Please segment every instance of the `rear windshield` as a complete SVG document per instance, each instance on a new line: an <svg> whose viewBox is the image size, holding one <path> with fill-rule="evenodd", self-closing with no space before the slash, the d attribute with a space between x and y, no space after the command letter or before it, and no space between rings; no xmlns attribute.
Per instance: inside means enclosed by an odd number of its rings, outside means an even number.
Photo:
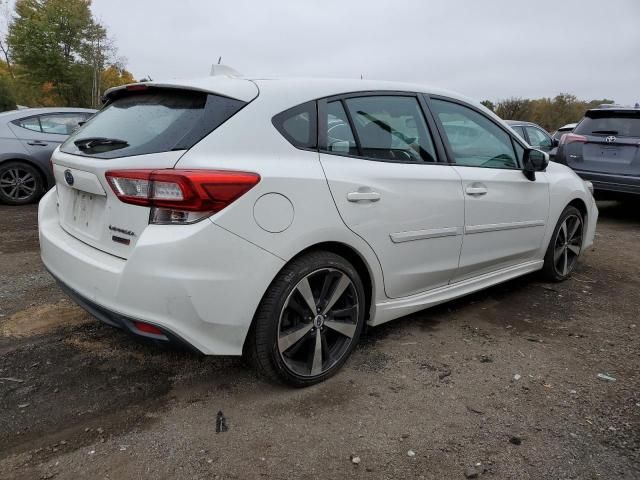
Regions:
<svg viewBox="0 0 640 480"><path fill-rule="evenodd" d="M128 92L111 102L75 133L62 145L61 150L66 153L102 158L114 158L178 150L185 150L190 148L241 109L246 103L238 100L202 92L167 89L150 88L141 92Z"/></svg>
<svg viewBox="0 0 640 480"><path fill-rule="evenodd" d="M612 135L624 137L640 137L640 111L627 113L615 112L588 112L586 116L575 129L575 133L585 135Z"/></svg>

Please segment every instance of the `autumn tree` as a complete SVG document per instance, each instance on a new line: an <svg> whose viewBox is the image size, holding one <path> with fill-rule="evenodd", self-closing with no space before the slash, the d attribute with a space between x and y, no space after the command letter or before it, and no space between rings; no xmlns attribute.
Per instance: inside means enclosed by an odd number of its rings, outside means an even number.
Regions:
<svg viewBox="0 0 640 480"><path fill-rule="evenodd" d="M120 80L128 81L131 76L123 67L123 62L117 58L117 50L105 27L95 20L91 11L91 0L16 0L15 13L9 25L7 43L22 90L27 90L38 97L38 104L54 103L71 106L99 106L104 87L103 80L106 71L113 67L120 73L118 77L108 73L111 84ZM128 74L128 78L121 78L124 71ZM30 101L34 95L28 95Z"/></svg>

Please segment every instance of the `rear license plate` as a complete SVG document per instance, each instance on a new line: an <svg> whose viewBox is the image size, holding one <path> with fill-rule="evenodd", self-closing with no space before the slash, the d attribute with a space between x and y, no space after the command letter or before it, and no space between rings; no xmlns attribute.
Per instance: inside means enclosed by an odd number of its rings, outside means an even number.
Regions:
<svg viewBox="0 0 640 480"><path fill-rule="evenodd" d="M85 229L89 228L92 216L94 201L94 195L84 192L78 190L74 190L73 205L73 214L72 216L73 224L77 227Z"/></svg>

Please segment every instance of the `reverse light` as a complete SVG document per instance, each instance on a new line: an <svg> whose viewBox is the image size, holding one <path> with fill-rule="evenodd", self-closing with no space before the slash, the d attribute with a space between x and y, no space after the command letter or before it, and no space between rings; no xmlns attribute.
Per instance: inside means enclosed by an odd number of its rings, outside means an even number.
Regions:
<svg viewBox="0 0 640 480"><path fill-rule="evenodd" d="M255 186L261 180L257 173L232 171L163 169L165 170L119 170L106 172L107 181L120 201L131 204L150 207L150 223L163 224L180 224L193 223L222 210Z"/></svg>

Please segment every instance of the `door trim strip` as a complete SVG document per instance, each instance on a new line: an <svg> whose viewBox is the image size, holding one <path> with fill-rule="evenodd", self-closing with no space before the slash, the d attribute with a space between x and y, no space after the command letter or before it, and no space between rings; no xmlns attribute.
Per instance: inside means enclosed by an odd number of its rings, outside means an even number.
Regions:
<svg viewBox="0 0 640 480"><path fill-rule="evenodd" d="M391 241L394 243L401 243L418 240L427 239L438 238L461 235L463 232L463 227L449 227L445 228L441 228L424 230L399 232L390 234Z"/></svg>
<svg viewBox="0 0 640 480"><path fill-rule="evenodd" d="M536 227L545 225L545 220L533 220L531 221L515 222L492 224L487 224L468 226L465 227L465 233L468 234L482 233L515 229Z"/></svg>

